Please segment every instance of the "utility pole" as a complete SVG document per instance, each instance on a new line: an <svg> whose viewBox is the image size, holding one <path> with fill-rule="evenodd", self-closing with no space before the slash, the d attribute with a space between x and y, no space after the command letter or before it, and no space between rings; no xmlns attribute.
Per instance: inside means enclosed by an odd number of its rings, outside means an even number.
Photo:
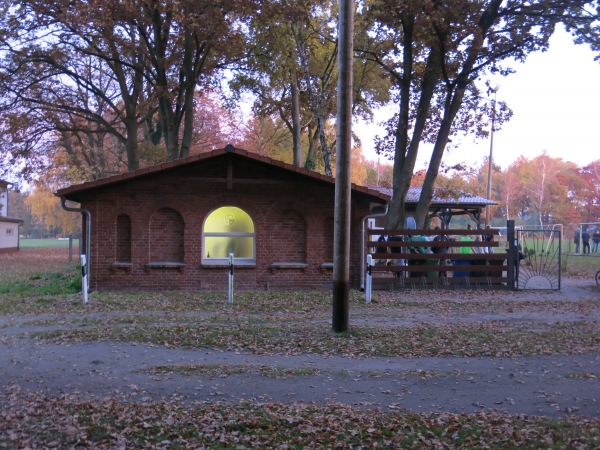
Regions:
<svg viewBox="0 0 600 450"><path fill-rule="evenodd" d="M488 170L487 189L486 198L490 201L491 193L492 165L493 165L493 149L494 129L495 125L496 105L496 95L498 88L498 86L493 90L494 94L494 99L492 104L493 105L490 138L490 147L488 163ZM490 205L486 205L486 225L490 225L491 219L490 209Z"/></svg>
<svg viewBox="0 0 600 450"><path fill-rule="evenodd" d="M332 314L332 331L339 333L348 331L349 325L348 307L349 303L349 271L351 208L351 164L352 128L353 46L354 0L339 0L338 36L338 72L337 95L337 114L336 123L337 127L336 156L335 202L334 211L334 252Z"/></svg>

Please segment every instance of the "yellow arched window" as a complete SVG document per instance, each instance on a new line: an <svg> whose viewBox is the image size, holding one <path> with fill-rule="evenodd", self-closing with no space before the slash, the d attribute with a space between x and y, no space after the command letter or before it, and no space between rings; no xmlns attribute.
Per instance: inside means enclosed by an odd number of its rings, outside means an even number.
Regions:
<svg viewBox="0 0 600 450"><path fill-rule="evenodd" d="M228 262L229 254L233 252L236 264L255 264L255 228L251 217L242 209L232 206L223 206L210 213L204 222L203 231L203 249L202 262L209 264L224 264Z"/></svg>

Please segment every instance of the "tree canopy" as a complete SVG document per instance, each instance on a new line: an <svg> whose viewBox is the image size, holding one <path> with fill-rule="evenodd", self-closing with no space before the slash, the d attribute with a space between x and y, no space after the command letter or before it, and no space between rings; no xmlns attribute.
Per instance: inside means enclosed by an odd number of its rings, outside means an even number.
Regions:
<svg viewBox="0 0 600 450"><path fill-rule="evenodd" d="M227 142L238 143L269 155L332 174L335 143L337 27L337 2L326 0L239 0L234 2L195 0L124 0L120 1L12 0L0 4L0 159L3 171L19 172L23 178L35 178L52 166L64 167L65 183L98 178L206 150ZM545 50L557 24L562 23L577 40L599 50L599 0L446 0L442 1L364 0L356 2L353 115L370 120L374 109L387 103L397 111L388 124L388 134L377 139L378 150L393 160L393 196L387 227L403 226L404 201L423 142L434 146L416 213L417 224L423 225L446 149L453 135L488 136L492 114L496 128L511 117L509 106L486 100L493 89L489 77L511 74L510 61L524 61L531 52ZM253 97L253 114L244 126L222 107L218 94L227 97L230 110L239 109L239 102L248 93ZM368 180L373 171L354 168L355 177ZM366 165L357 153L354 164Z"/></svg>
<svg viewBox="0 0 600 450"><path fill-rule="evenodd" d="M369 24L366 28L369 44L362 52L363 57L379 63L393 81L397 114L390 125L388 138L380 141L380 151L392 152L394 163L394 192L387 227L403 226L404 203L421 143L429 142L434 145L415 216L418 226L424 223L443 156L451 135L460 132L484 135L488 132L481 126L487 123L485 116L490 114L490 108L483 102L481 86L489 91L491 86L485 83L485 76L492 74L508 75L512 72L509 66L502 64L509 60L523 61L530 52L545 50L557 23L566 22L590 23L593 18L580 12L592 2L564 0L540 0L528 2L495 0L480 1L466 0L412 2L400 0L372 0L365 3L362 15Z"/></svg>
<svg viewBox="0 0 600 450"><path fill-rule="evenodd" d="M0 24L0 90L3 94L0 106L0 125L3 131L2 154L4 161L29 173L49 161L48 156L61 147L89 166L91 177L99 177L123 170L134 170L140 166L138 143L146 141L163 144L165 158L171 160L188 155L192 144L196 90L211 85L215 72L243 56L242 39L245 19L250 12L257 13L258 1L217 2L178 0L166 2L137 0L111 1L17 0L3 3ZM107 166L107 154L113 159Z"/></svg>

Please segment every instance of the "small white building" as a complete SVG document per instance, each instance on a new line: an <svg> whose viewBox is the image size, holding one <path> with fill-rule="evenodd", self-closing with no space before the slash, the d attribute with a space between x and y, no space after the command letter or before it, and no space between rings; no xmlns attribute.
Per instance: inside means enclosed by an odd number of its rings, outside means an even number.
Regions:
<svg viewBox="0 0 600 450"><path fill-rule="evenodd" d="M23 221L19 219L9 217L8 204L8 187L9 183L0 179L0 252L4 252L15 251L19 249L20 238L19 229Z"/></svg>

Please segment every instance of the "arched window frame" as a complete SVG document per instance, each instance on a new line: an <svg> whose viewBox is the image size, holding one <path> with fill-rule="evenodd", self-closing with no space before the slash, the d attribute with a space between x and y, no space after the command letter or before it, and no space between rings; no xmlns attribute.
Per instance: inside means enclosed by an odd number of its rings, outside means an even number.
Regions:
<svg viewBox="0 0 600 450"><path fill-rule="evenodd" d="M202 227L202 256L201 260L203 265L224 265L228 264L228 257L207 257L207 250L206 238L215 237L225 237L230 238L243 237L252 239L252 257L241 257L235 256L235 265L256 265L256 230L254 221L250 215L243 209L233 205L223 205L211 211L204 220ZM245 214L249 219L252 225L252 232L229 232L225 230L221 231L214 231L208 232L205 230L207 222L212 215L223 208L234 208Z"/></svg>

